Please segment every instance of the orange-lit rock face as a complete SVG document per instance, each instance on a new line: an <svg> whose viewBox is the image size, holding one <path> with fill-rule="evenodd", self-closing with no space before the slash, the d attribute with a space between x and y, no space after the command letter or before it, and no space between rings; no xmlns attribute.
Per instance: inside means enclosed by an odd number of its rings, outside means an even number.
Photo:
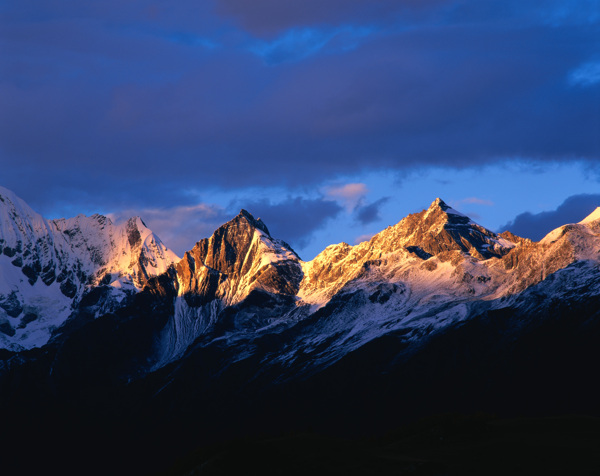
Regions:
<svg viewBox="0 0 600 476"><path fill-rule="evenodd" d="M386 306L402 320L402 313L412 313L416 309L430 309L432 303L472 302L513 296L578 260L598 260L600 248L600 222L594 214L577 224L566 225L556 229L539 242L533 242L508 232L499 235L478 225L437 198L427 210L412 214L356 246L343 243L329 246L312 261L302 262L288 244L272 237L266 225L244 210L216 230L210 238L202 239L179 261L136 216L117 228L100 215L47 222L20 203L21 212L13 211L14 218L5 218L2 259L9 263L3 279L8 280L14 274L28 278L27 286L38 286L32 302L37 302L46 288L54 286L58 292L55 307L60 305L61 323L71 314L71 306L84 306L88 314L111 312L142 288L151 296L172 301L174 319L170 347L165 361L178 355L199 335L216 325L223 310L249 300L271 308L271 312L259 311L253 325L267 325L275 320L302 319L341 295L358 292L374 297L371 301ZM18 339L21 331L44 322L43 309L32 308L27 296L5 286L0 305L6 316L2 329L6 339ZM54 235L41 233L49 227L61 233ZM45 327L47 339L52 325L59 321L53 321ZM2 203L5 209L10 201L8 194ZM10 319L17 318L17 330Z"/></svg>
<svg viewBox="0 0 600 476"><path fill-rule="evenodd" d="M256 219L243 209L239 215L216 230L210 238L200 240L184 257L176 266L176 286L178 294L188 296L192 294L200 296L205 303L218 298L229 304L233 304L244 298L255 288L275 293L296 295L302 274L298 257L290 247L282 241L273 239L262 221Z"/></svg>

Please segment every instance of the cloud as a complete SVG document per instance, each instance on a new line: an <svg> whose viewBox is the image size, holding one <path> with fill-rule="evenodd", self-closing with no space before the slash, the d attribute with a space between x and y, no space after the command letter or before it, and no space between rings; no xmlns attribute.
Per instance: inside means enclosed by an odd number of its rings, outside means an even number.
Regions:
<svg viewBox="0 0 600 476"><path fill-rule="evenodd" d="M600 20L600 11L597 0L552 0L543 5L538 5L537 7L543 19L549 24L553 26L558 26L566 24L583 26L595 24Z"/></svg>
<svg viewBox="0 0 600 476"><path fill-rule="evenodd" d="M380 0L376 2L369 0L305 0L301 2L284 2L276 0L258 0L251 2L240 0L217 0L216 11L222 15L236 19L242 27L256 35L267 36L298 26L323 25L337 25L357 23L371 23L396 17L402 13L406 15L417 13L436 5L443 5L448 0Z"/></svg>
<svg viewBox="0 0 600 476"><path fill-rule="evenodd" d="M366 225L377 221L381 219L380 212L380 207L384 204L390 200L390 197L384 197L376 201L366 205L362 205L360 204L355 208L354 213L355 217L362 225Z"/></svg>
<svg viewBox="0 0 600 476"><path fill-rule="evenodd" d="M121 222L133 216L140 216L144 222L163 242L166 246L170 248L181 257L184 253L192 248L196 242L203 238L209 237L221 225L232 218L224 209L216 205L201 203L193 206L184 206L167 208L124 210L106 215L115 223Z"/></svg>
<svg viewBox="0 0 600 476"><path fill-rule="evenodd" d="M540 162L584 160L590 163L600 160L598 136L597 92L594 87L570 87L565 78L591 60L597 28L575 27L575 2L547 26L539 2L444 2L390 1L342 0L294 2L223 0L218 5L245 25L276 32L265 39L263 57L248 51L259 40L200 3L186 0L172 6L155 2L90 2L25 0L9 3L0 18L2 41L0 95L0 156L3 184L24 196L43 213L50 197L99 209L123 207L159 208L191 203L182 190L238 190L245 187L289 187L314 186L374 169L396 172L431 166L462 168L522 159ZM362 28L370 29L367 42L354 34ZM359 202L337 197L351 210ZM567 3L551 1L554 12ZM289 33L309 31L308 39ZM407 22L396 25L398 11Z"/></svg>
<svg viewBox="0 0 600 476"><path fill-rule="evenodd" d="M499 228L499 232L508 230L517 235L538 241L551 231L565 224L576 223L582 220L593 211L596 207L600 206L600 194L582 194L572 196L568 198L555 210L542 212L535 214L528 212L520 214L513 220Z"/></svg>
<svg viewBox="0 0 600 476"><path fill-rule="evenodd" d="M293 247L304 248L311 240L312 234L320 228L329 220L337 216L343 209L335 202L321 198L311 199L300 197L288 197L285 201L274 203L267 199L253 202L244 202L243 207L256 217L260 217L267 226L273 238L283 239Z"/></svg>
<svg viewBox="0 0 600 476"><path fill-rule="evenodd" d="M347 210L353 210L366 195L369 191L365 183L349 183L344 185L329 187L325 190L326 196L343 203Z"/></svg>
<svg viewBox="0 0 600 476"><path fill-rule="evenodd" d="M368 25L412 27L416 25L435 25L453 22L460 24L502 24L508 22L515 22L521 25L548 25L554 27L566 25L589 25L598 21L600 16L596 0L549 0L542 2L535 0L381 0L374 2L370 0L306 0L302 2L284 2L276 0L256 0L252 2L241 0L216 0L216 12L226 18L232 18L244 29L254 35L268 37L292 28L320 25Z"/></svg>
<svg viewBox="0 0 600 476"><path fill-rule="evenodd" d="M375 235L373 234L364 234L355 238L354 243L354 245L356 245L366 241L368 241Z"/></svg>
<svg viewBox="0 0 600 476"><path fill-rule="evenodd" d="M576 86L588 87L589 86L600 83L600 62L587 62L574 70L570 73L568 79L570 84Z"/></svg>
<svg viewBox="0 0 600 476"><path fill-rule="evenodd" d="M265 60L267 64L277 64L289 61L297 61L322 51L332 54L332 53L348 51L357 47L361 40L368 36L373 31L369 28L363 27L358 28L349 26L335 28L319 29L313 28L291 29L271 41L261 40L251 43L248 49L255 54Z"/></svg>

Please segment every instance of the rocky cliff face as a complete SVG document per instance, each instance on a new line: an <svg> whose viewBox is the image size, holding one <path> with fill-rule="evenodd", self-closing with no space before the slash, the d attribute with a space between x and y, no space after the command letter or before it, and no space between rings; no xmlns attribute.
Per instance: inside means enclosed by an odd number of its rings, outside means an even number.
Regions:
<svg viewBox="0 0 600 476"><path fill-rule="evenodd" d="M248 211L242 210L239 215L215 231L210 238L199 241L177 266L178 281L181 285L179 295L195 295L206 296L206 299L221 299L225 305L232 305L247 297L250 292L257 290L280 294L293 295L297 293L301 275L300 260L294 251L285 243L271 237L266 226L260 219L255 219Z"/></svg>
<svg viewBox="0 0 600 476"><path fill-rule="evenodd" d="M414 282L437 281L444 274L442 270L452 268L452 279L443 286L456 292L456 284L470 280L465 273L476 273L473 279L486 282L490 281L485 263L492 258L499 258L507 254L514 248L521 245L517 236L513 241L507 235L500 236L473 222L468 218L450 207L440 199L436 199L427 210L411 215L376 235L369 241L353 247L343 244L329 247L311 262L304 265L305 276L301 286L300 294L305 301L312 304L325 302L349 283L372 279L399 282ZM467 287L467 292L473 293L476 289Z"/></svg>
<svg viewBox="0 0 600 476"><path fill-rule="evenodd" d="M376 235L369 241L353 247L344 243L330 246L312 261L304 264L304 275L299 294L308 303L321 304L346 287L371 280L402 282L410 286L437 293L450 291L450 296L462 296L491 299L515 294L543 280L549 275L578 260L598 260L598 220L593 217L578 224L566 225L555 230L538 243L509 233L496 234L475 223L437 198L427 210L411 215Z"/></svg>
<svg viewBox="0 0 600 476"><path fill-rule="evenodd" d="M448 251L457 251L465 253L481 260L504 255L516 245L512 242L507 240L475 223L466 216L448 206L444 201L438 198L431 205L428 210L408 216L391 229L377 235L373 243L389 249L393 242L424 259Z"/></svg>
<svg viewBox="0 0 600 476"><path fill-rule="evenodd" d="M195 339L216 325L223 310L259 293L294 299L302 277L302 268L297 254L284 242L271 237L266 226L260 219L255 219L247 210L242 210L237 216L216 230L211 237L200 241L190 250L168 275L151 280L145 288L151 295L170 296L174 299L173 315L162 334L162 347L158 366L178 358ZM271 314L264 310L262 318L252 320L251 329L272 320Z"/></svg>

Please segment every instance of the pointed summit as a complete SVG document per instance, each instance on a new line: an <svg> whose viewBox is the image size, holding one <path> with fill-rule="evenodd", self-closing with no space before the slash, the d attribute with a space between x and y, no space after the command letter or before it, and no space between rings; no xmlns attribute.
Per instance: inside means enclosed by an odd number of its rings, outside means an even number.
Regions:
<svg viewBox="0 0 600 476"><path fill-rule="evenodd" d="M581 221L580 220L579 224L587 224L600 220L600 207L597 207L594 211Z"/></svg>
<svg viewBox="0 0 600 476"><path fill-rule="evenodd" d="M435 199L430 206L430 208L434 207L438 207L444 210L451 208L439 197Z"/></svg>
<svg viewBox="0 0 600 476"><path fill-rule="evenodd" d="M491 231L475 223L467 216L452 208L440 198L436 198L427 210L410 215L401 221L389 231L382 232L384 240L392 244L396 248L400 245L423 259L447 251L458 251L470 254L479 259L484 259L505 254L515 245L500 237Z"/></svg>
<svg viewBox="0 0 600 476"><path fill-rule="evenodd" d="M272 238L267 227L261 219L256 219L247 211L242 209L237 216L217 229L210 238L201 240L197 243L192 252L196 253L201 262L213 269L226 274L244 274L256 259L261 260L260 255L264 253L282 254L287 259L298 259L296 253L286 244Z"/></svg>
<svg viewBox="0 0 600 476"><path fill-rule="evenodd" d="M229 306L247 297L255 289L282 294L294 294L297 290L301 277L301 268L297 254L285 242L272 238L266 225L243 208L239 214L216 230L211 237L198 241L192 250L188 251L182 261L175 266L178 277L175 287L179 295L196 295L201 302L209 302L218 298Z"/></svg>
<svg viewBox="0 0 600 476"><path fill-rule="evenodd" d="M241 209L240 213L232 220L232 222L238 219L245 218L253 227L258 229L264 232L270 236L270 232L265 224L261 219L262 218L255 219L253 215L245 209Z"/></svg>
<svg viewBox="0 0 600 476"><path fill-rule="evenodd" d="M81 214L74 217L46 220L10 190L0 186L0 347L18 350L45 345L56 330L63 325L79 305L87 306L90 288L103 287L95 297L92 306L85 311L87 316L96 316L107 311L112 305L118 305L142 287L148 278L162 273L179 258L164 246L158 237L145 226L138 216L121 225L114 225L109 218L99 214L88 216ZM7 322L5 315L12 320Z"/></svg>
<svg viewBox="0 0 600 476"><path fill-rule="evenodd" d="M434 216L438 218L442 217L442 219L450 223L455 224L467 224L471 222L470 218L462 213L456 210L450 206L440 198L436 198L432 203L429 208L426 212L426 217Z"/></svg>
<svg viewBox="0 0 600 476"><path fill-rule="evenodd" d="M127 228L132 227L130 228L136 227L139 229L144 228L148 228L144 221L143 221L141 217L136 215L132 217L127 220ZM100 217L106 220L106 217Z"/></svg>

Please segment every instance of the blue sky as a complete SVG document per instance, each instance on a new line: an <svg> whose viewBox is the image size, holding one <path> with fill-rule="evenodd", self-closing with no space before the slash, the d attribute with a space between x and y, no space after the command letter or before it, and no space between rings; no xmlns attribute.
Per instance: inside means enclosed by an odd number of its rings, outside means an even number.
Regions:
<svg viewBox="0 0 600 476"><path fill-rule="evenodd" d="M561 1L505 0L308 0L301 2L223 0L167 2L146 0L89 2L66 0L0 1L0 183L15 192L48 218L100 212L118 219L137 214L180 254L243 208L264 219L274 236L285 239L307 260L333 241L354 243L427 206L438 196L491 230L509 229L537 239L559 222L578 221L600 202L600 0Z"/></svg>

